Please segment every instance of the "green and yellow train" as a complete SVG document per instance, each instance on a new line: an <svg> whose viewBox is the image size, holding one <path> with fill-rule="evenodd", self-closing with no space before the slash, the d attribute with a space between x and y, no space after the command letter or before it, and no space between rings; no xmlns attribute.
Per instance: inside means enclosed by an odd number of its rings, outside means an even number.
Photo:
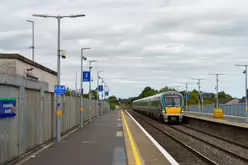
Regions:
<svg viewBox="0 0 248 165"><path fill-rule="evenodd" d="M184 99L182 94L174 91L170 91L172 92L166 92L158 94L148 97L133 101L132 106L133 110L148 115L157 119L164 122L176 122L181 123L183 118Z"/></svg>

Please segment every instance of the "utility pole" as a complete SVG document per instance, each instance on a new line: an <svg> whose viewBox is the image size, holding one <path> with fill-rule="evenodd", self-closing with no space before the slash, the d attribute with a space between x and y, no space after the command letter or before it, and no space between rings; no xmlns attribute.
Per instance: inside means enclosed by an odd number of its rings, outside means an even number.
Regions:
<svg viewBox="0 0 248 165"><path fill-rule="evenodd" d="M49 15L37 14L33 14L34 17L50 18L54 18L57 19L58 30L57 45L57 85L60 85L60 55L61 57L60 51L61 53L60 44L60 29L61 19L64 18L72 18L83 17L86 15L73 15L63 16L59 15L55 16ZM58 144L60 141L60 122L62 115L61 103L60 95L58 94L56 99L57 103L56 108L56 116L57 114L56 123L56 143Z"/></svg>
<svg viewBox="0 0 248 165"><path fill-rule="evenodd" d="M83 61L88 59L83 55L83 51L87 49L91 49L89 48L81 48L81 56L80 58L81 64L80 77L81 75L80 80L80 128L83 128L83 114L84 110L83 105Z"/></svg>
<svg viewBox="0 0 248 165"><path fill-rule="evenodd" d="M218 98L218 84L219 78L218 80L219 76L220 75L226 75L224 74L219 74L221 73L214 74L210 74L209 72L209 75L216 75L216 109L220 108L219 107Z"/></svg>
<svg viewBox="0 0 248 165"><path fill-rule="evenodd" d="M89 69L90 75L89 90L89 98L90 102L89 111L89 122L91 122L91 118L92 104L92 96L91 85L91 81L93 81L93 76L91 76L91 70L92 68L91 63L96 62L98 62L96 60L93 60L89 61Z"/></svg>
<svg viewBox="0 0 248 165"><path fill-rule="evenodd" d="M103 71L98 71L97 74L97 117L99 117L99 107L100 109L99 104L99 80L100 78L99 73Z"/></svg>
<svg viewBox="0 0 248 165"><path fill-rule="evenodd" d="M185 90L186 98L186 102L185 100L186 106L186 112L188 109L188 95L189 97L188 88L188 84L192 84L190 83L185 83L186 91Z"/></svg>
<svg viewBox="0 0 248 165"><path fill-rule="evenodd" d="M192 79L194 80L198 80L198 84L197 82L199 95L198 100L198 110L200 113L200 107L201 109L202 114L203 112L203 106L202 104L202 108L200 103L201 99L201 92L200 88L201 90L200 81L205 79Z"/></svg>
<svg viewBox="0 0 248 165"><path fill-rule="evenodd" d="M236 65L237 66L244 66L245 67L245 71L244 69L243 74L245 74L245 95L246 109L246 122L248 122L248 100L247 96L248 98L247 84L247 67L248 65L238 65L240 64Z"/></svg>
<svg viewBox="0 0 248 165"><path fill-rule="evenodd" d="M104 113L104 100L103 91L102 94L102 113ZM102 76L102 86L104 86L104 81Z"/></svg>
<svg viewBox="0 0 248 165"><path fill-rule="evenodd" d="M75 91L78 92L77 89L77 72L76 72L75 85Z"/></svg>
<svg viewBox="0 0 248 165"><path fill-rule="evenodd" d="M26 21L32 23L32 46L30 46L30 49L32 49L32 61L34 61L34 21L28 20Z"/></svg>

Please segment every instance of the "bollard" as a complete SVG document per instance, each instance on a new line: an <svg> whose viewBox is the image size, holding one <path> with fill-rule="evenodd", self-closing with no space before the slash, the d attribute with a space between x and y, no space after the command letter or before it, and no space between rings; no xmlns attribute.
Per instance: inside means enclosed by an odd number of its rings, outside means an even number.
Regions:
<svg viewBox="0 0 248 165"><path fill-rule="evenodd" d="M222 109L218 108L214 110L214 117L217 118L224 118L224 113Z"/></svg>

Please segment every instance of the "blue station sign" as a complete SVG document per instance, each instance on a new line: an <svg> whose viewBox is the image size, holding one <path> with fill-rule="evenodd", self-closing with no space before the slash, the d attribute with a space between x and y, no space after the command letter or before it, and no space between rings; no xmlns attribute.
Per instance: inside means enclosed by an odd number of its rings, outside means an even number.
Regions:
<svg viewBox="0 0 248 165"><path fill-rule="evenodd" d="M185 93L184 96L184 98L190 98L190 94L189 93Z"/></svg>
<svg viewBox="0 0 248 165"><path fill-rule="evenodd" d="M109 92L107 91L105 91L105 96L109 96Z"/></svg>
<svg viewBox="0 0 248 165"><path fill-rule="evenodd" d="M98 91L101 92L103 91L103 85L99 85L98 87Z"/></svg>
<svg viewBox="0 0 248 165"><path fill-rule="evenodd" d="M90 82L91 78L90 72L88 71L84 71L83 74L83 82Z"/></svg>
<svg viewBox="0 0 248 165"><path fill-rule="evenodd" d="M54 88L54 93L58 95L58 94L63 95L64 95L66 91L66 87L63 85L55 85Z"/></svg>
<svg viewBox="0 0 248 165"><path fill-rule="evenodd" d="M16 116L16 98L0 98L0 118L7 118Z"/></svg>

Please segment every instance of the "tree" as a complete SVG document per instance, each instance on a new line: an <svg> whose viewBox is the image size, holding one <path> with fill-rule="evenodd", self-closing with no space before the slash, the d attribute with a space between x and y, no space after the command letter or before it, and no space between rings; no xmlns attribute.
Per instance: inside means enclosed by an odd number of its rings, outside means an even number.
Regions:
<svg viewBox="0 0 248 165"><path fill-rule="evenodd" d="M83 94L83 98L89 99L89 94Z"/></svg>
<svg viewBox="0 0 248 165"><path fill-rule="evenodd" d="M70 89L67 87L65 94L66 96L70 96Z"/></svg>
<svg viewBox="0 0 248 165"><path fill-rule="evenodd" d="M221 98L232 98L232 96L228 94L227 94L223 91L222 91L218 93L218 97Z"/></svg>
<svg viewBox="0 0 248 165"><path fill-rule="evenodd" d="M148 86L147 88L146 86L139 96L139 98L142 98L154 95L158 93L159 92L155 90Z"/></svg>
<svg viewBox="0 0 248 165"><path fill-rule="evenodd" d="M113 95L109 97L109 103L114 104L116 104L118 101L116 96Z"/></svg>

